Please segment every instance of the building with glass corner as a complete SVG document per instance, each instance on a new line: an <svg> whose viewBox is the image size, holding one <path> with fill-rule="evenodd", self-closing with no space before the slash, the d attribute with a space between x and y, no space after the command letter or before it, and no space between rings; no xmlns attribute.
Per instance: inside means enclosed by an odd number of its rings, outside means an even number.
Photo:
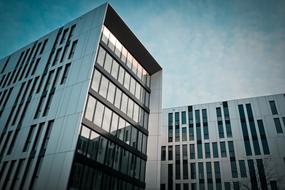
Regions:
<svg viewBox="0 0 285 190"><path fill-rule="evenodd" d="M160 146L152 146L150 151L147 146L147 142L158 142L161 119L161 105L162 69L159 65L110 5L106 3L70 22L0 60L0 189L123 189L138 190L150 187L159 187L159 180L151 181L151 174L146 177L146 167L152 168L154 176L159 173L160 160L157 156Z"/></svg>
<svg viewBox="0 0 285 190"><path fill-rule="evenodd" d="M163 109L163 123L161 129L161 171L160 190L168 190L244 190L248 189L255 190L278 190L285 189L285 108L285 94L273 95L203 104Z"/></svg>

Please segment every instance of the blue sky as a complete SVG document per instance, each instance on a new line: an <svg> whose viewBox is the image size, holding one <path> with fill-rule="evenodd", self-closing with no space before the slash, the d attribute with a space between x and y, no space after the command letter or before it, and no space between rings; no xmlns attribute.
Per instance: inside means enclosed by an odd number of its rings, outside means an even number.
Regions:
<svg viewBox="0 0 285 190"><path fill-rule="evenodd" d="M285 1L279 0L270 1L260 0L184 0L156 0L145 1L139 0L110 0L111 4L164 69L163 80L163 107L168 107L217 101L278 93L285 93ZM80 1L72 0L65 1L47 0L38 1L34 0L12 0L6 1L0 0L0 54L1 58L29 43L56 28L96 7L105 1L84 0Z"/></svg>

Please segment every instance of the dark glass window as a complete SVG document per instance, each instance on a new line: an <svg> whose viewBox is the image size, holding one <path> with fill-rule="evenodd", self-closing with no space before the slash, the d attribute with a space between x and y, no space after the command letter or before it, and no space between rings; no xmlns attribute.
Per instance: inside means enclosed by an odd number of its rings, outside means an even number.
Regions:
<svg viewBox="0 0 285 190"><path fill-rule="evenodd" d="M218 147L217 142L213 142L212 144L213 152L213 156L214 158L218 158L219 157L218 152Z"/></svg>
<svg viewBox="0 0 285 190"><path fill-rule="evenodd" d="M188 128L184 127L182 129L182 141L187 141L187 129Z"/></svg>
<svg viewBox="0 0 285 190"><path fill-rule="evenodd" d="M183 186L183 190L189 190L189 184L188 183L184 183Z"/></svg>
<svg viewBox="0 0 285 190"><path fill-rule="evenodd" d="M253 190L258 190L258 186L256 176L254 165L254 164L253 160L248 160L249 174L250 174L251 188Z"/></svg>
<svg viewBox="0 0 285 190"><path fill-rule="evenodd" d="M274 115L278 114L276 106L275 101L272 100L270 101L269 102L272 114Z"/></svg>
<svg viewBox="0 0 285 190"><path fill-rule="evenodd" d="M175 160L180 161L180 145L176 145L175 148Z"/></svg>
<svg viewBox="0 0 285 190"><path fill-rule="evenodd" d="M197 151L198 159L202 159L203 158L202 145L203 144L199 143L197 145Z"/></svg>
<svg viewBox="0 0 285 190"><path fill-rule="evenodd" d="M238 105L239 112L241 124L243 135L244 142L246 154L247 156L252 155L251 147L250 145L249 136L247 128L246 120L244 110L243 105L239 104L241 105Z"/></svg>
<svg viewBox="0 0 285 190"><path fill-rule="evenodd" d="M172 142L173 140L173 126L168 126L168 142Z"/></svg>
<svg viewBox="0 0 285 190"><path fill-rule="evenodd" d="M280 120L279 118L274 118L274 122L276 129L277 133L283 133L283 132Z"/></svg>
<svg viewBox="0 0 285 190"><path fill-rule="evenodd" d="M247 177L246 167L245 162L244 160L239 160L239 164L241 177Z"/></svg>
<svg viewBox="0 0 285 190"><path fill-rule="evenodd" d="M182 145L182 156L183 160L187 160L188 159L187 152L187 144L183 144L185 145Z"/></svg>
<svg viewBox="0 0 285 190"><path fill-rule="evenodd" d="M176 183L175 187L176 185L176 190L181 190L181 184L177 183Z"/></svg>
<svg viewBox="0 0 285 190"><path fill-rule="evenodd" d="M195 159L195 145L194 144L190 144L190 159Z"/></svg>
<svg viewBox="0 0 285 190"><path fill-rule="evenodd" d="M240 187L239 182L233 182L233 186L234 190L240 190Z"/></svg>
<svg viewBox="0 0 285 190"><path fill-rule="evenodd" d="M204 139L209 139L208 124L207 114L207 110L206 109L202 109L202 115L203 123L204 135Z"/></svg>
<svg viewBox="0 0 285 190"><path fill-rule="evenodd" d="M213 180L212 177L213 179L212 173L212 169L211 162L206 162L206 168L207 176L208 190L212 190L213 188Z"/></svg>
<svg viewBox="0 0 285 190"><path fill-rule="evenodd" d="M74 55L77 44L77 40L73 42L71 48L70 53L68 59L71 59Z"/></svg>
<svg viewBox="0 0 285 190"><path fill-rule="evenodd" d="M226 128L227 137L229 138L232 137L232 133L230 120L225 120Z"/></svg>
<svg viewBox="0 0 285 190"><path fill-rule="evenodd" d="M173 164L168 164L168 190L172 190L173 188Z"/></svg>
<svg viewBox="0 0 285 190"><path fill-rule="evenodd" d="M162 161L166 160L166 148L167 147L163 146L161 148L161 159Z"/></svg>
<svg viewBox="0 0 285 190"><path fill-rule="evenodd" d="M182 111L181 115L182 113L182 124L186 124L186 111Z"/></svg>
<svg viewBox="0 0 285 190"><path fill-rule="evenodd" d="M265 174L264 167L262 159L258 159L256 160L257 162L257 167L259 175L260 182L261 184L261 188L262 190L266 190L268 189L267 186L267 180Z"/></svg>
<svg viewBox="0 0 285 190"><path fill-rule="evenodd" d="M188 179L188 166L187 159L185 160L183 160L183 179Z"/></svg>
<svg viewBox="0 0 285 190"><path fill-rule="evenodd" d="M173 146L168 146L168 160L172 160L173 158Z"/></svg>
<svg viewBox="0 0 285 190"><path fill-rule="evenodd" d="M263 122L262 120L257 120L259 131L261 139L263 150L265 155L266 154L270 154L269 148L266 135L264 127Z"/></svg>
<svg viewBox="0 0 285 190"><path fill-rule="evenodd" d="M190 166L191 175L191 179L196 179L196 167L195 163L191 163Z"/></svg>
<svg viewBox="0 0 285 190"><path fill-rule="evenodd" d="M166 185L164 184L160 184L160 190L166 190Z"/></svg>
<svg viewBox="0 0 285 190"><path fill-rule="evenodd" d="M224 183L225 187L225 190L231 190L231 187L230 182L226 182Z"/></svg>
<svg viewBox="0 0 285 190"><path fill-rule="evenodd" d="M179 112L175 112L175 125L179 125Z"/></svg>
<svg viewBox="0 0 285 190"><path fill-rule="evenodd" d="M179 142L180 140L180 130L179 125L175 125L175 142Z"/></svg>
<svg viewBox="0 0 285 190"><path fill-rule="evenodd" d="M61 82L60 84L64 84L65 83L68 76L69 71L70 69L71 63L67 63L69 64L66 64L62 77Z"/></svg>
<svg viewBox="0 0 285 190"><path fill-rule="evenodd" d="M224 138L224 133L223 124L222 120L218 121L217 120L218 126L219 138Z"/></svg>
<svg viewBox="0 0 285 190"><path fill-rule="evenodd" d="M256 155L260 155L260 150L257 134L255 125L254 118L251 106L251 104L246 104L246 107L248 116L249 124L251 132L253 142L254 150Z"/></svg>
<svg viewBox="0 0 285 190"><path fill-rule="evenodd" d="M26 141L24 145L23 152L25 152L29 149L29 145L30 146L32 142L32 138L36 127L36 125L32 125L29 130L29 131Z"/></svg>
<svg viewBox="0 0 285 190"><path fill-rule="evenodd" d="M205 156L206 158L210 158L211 156L210 147L210 143L205 143Z"/></svg>
<svg viewBox="0 0 285 190"><path fill-rule="evenodd" d="M205 188L204 175L204 171L203 162L199 162L198 164L199 178L199 188L200 190L204 190Z"/></svg>
<svg viewBox="0 0 285 190"><path fill-rule="evenodd" d="M214 162L214 169L215 175L216 185L216 189L219 190L217 189L222 189L221 186L221 176L220 169L220 165L218 161Z"/></svg>
<svg viewBox="0 0 285 190"><path fill-rule="evenodd" d="M221 158L222 157L227 157L226 147L225 142L220 142Z"/></svg>
<svg viewBox="0 0 285 190"><path fill-rule="evenodd" d="M270 184L271 190L278 190L277 181L273 180L269 182L271 183Z"/></svg>
<svg viewBox="0 0 285 190"><path fill-rule="evenodd" d="M190 142L192 140L194 140L194 130L193 123L191 127L189 124L189 138Z"/></svg>

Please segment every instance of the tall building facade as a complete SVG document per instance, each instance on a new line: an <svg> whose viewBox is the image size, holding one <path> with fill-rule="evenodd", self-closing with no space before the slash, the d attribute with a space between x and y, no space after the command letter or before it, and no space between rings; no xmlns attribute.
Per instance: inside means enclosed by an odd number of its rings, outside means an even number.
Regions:
<svg viewBox="0 0 285 190"><path fill-rule="evenodd" d="M190 189L195 190L228 190L233 189L270 190L285 189L285 108L285 93L276 95L235 100L188 106L163 109L163 122L161 132L161 190L186 190Z"/></svg>
<svg viewBox="0 0 285 190"><path fill-rule="evenodd" d="M0 189L131 189L138 190L146 188L146 163L157 166L158 158L147 153L147 141L158 141L158 132L161 121L161 101L162 69L150 54L113 9L110 5L104 4L99 7L55 30L23 48L0 60ZM160 146L151 149L159 153ZM160 186L151 182L149 186ZM159 166L155 171L159 174Z"/></svg>

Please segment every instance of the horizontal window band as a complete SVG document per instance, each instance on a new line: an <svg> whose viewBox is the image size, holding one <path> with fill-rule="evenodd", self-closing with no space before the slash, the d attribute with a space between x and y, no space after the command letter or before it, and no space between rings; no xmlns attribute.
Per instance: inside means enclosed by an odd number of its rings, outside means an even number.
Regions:
<svg viewBox="0 0 285 190"><path fill-rule="evenodd" d="M130 68L127 67L125 63L123 63L119 57L105 44L101 41L100 40L100 44L103 49L109 53L112 58L116 60L119 64L121 66L138 82L147 92L151 93L151 89L144 84L138 77L138 76L135 75Z"/></svg>
<svg viewBox="0 0 285 190"><path fill-rule="evenodd" d="M82 124L87 127L94 131L116 144L129 151L135 155L146 161L147 160L147 156L139 151L135 148L129 145L115 137L108 132L96 125L90 121L84 118L82 120Z"/></svg>
<svg viewBox="0 0 285 190"><path fill-rule="evenodd" d="M95 98L95 99L99 101L114 112L128 122L132 125L137 129L147 136L148 136L149 133L147 129L144 128L136 123L128 116L119 109L112 104L104 98L91 88L89 88L89 94Z"/></svg>
<svg viewBox="0 0 285 190"><path fill-rule="evenodd" d="M111 76L112 75L108 73L103 67L96 63L95 66L96 69L102 74L117 87L130 98L143 109L148 113L150 112L149 108L147 107L142 103L132 94L121 84Z"/></svg>
<svg viewBox="0 0 285 190"><path fill-rule="evenodd" d="M107 174L111 176L117 177L118 178L135 185L140 187L145 188L146 184L140 181L139 180L122 173L113 169L109 167L92 160L91 160L86 157L76 153L74 157L74 161L98 170L102 171Z"/></svg>

